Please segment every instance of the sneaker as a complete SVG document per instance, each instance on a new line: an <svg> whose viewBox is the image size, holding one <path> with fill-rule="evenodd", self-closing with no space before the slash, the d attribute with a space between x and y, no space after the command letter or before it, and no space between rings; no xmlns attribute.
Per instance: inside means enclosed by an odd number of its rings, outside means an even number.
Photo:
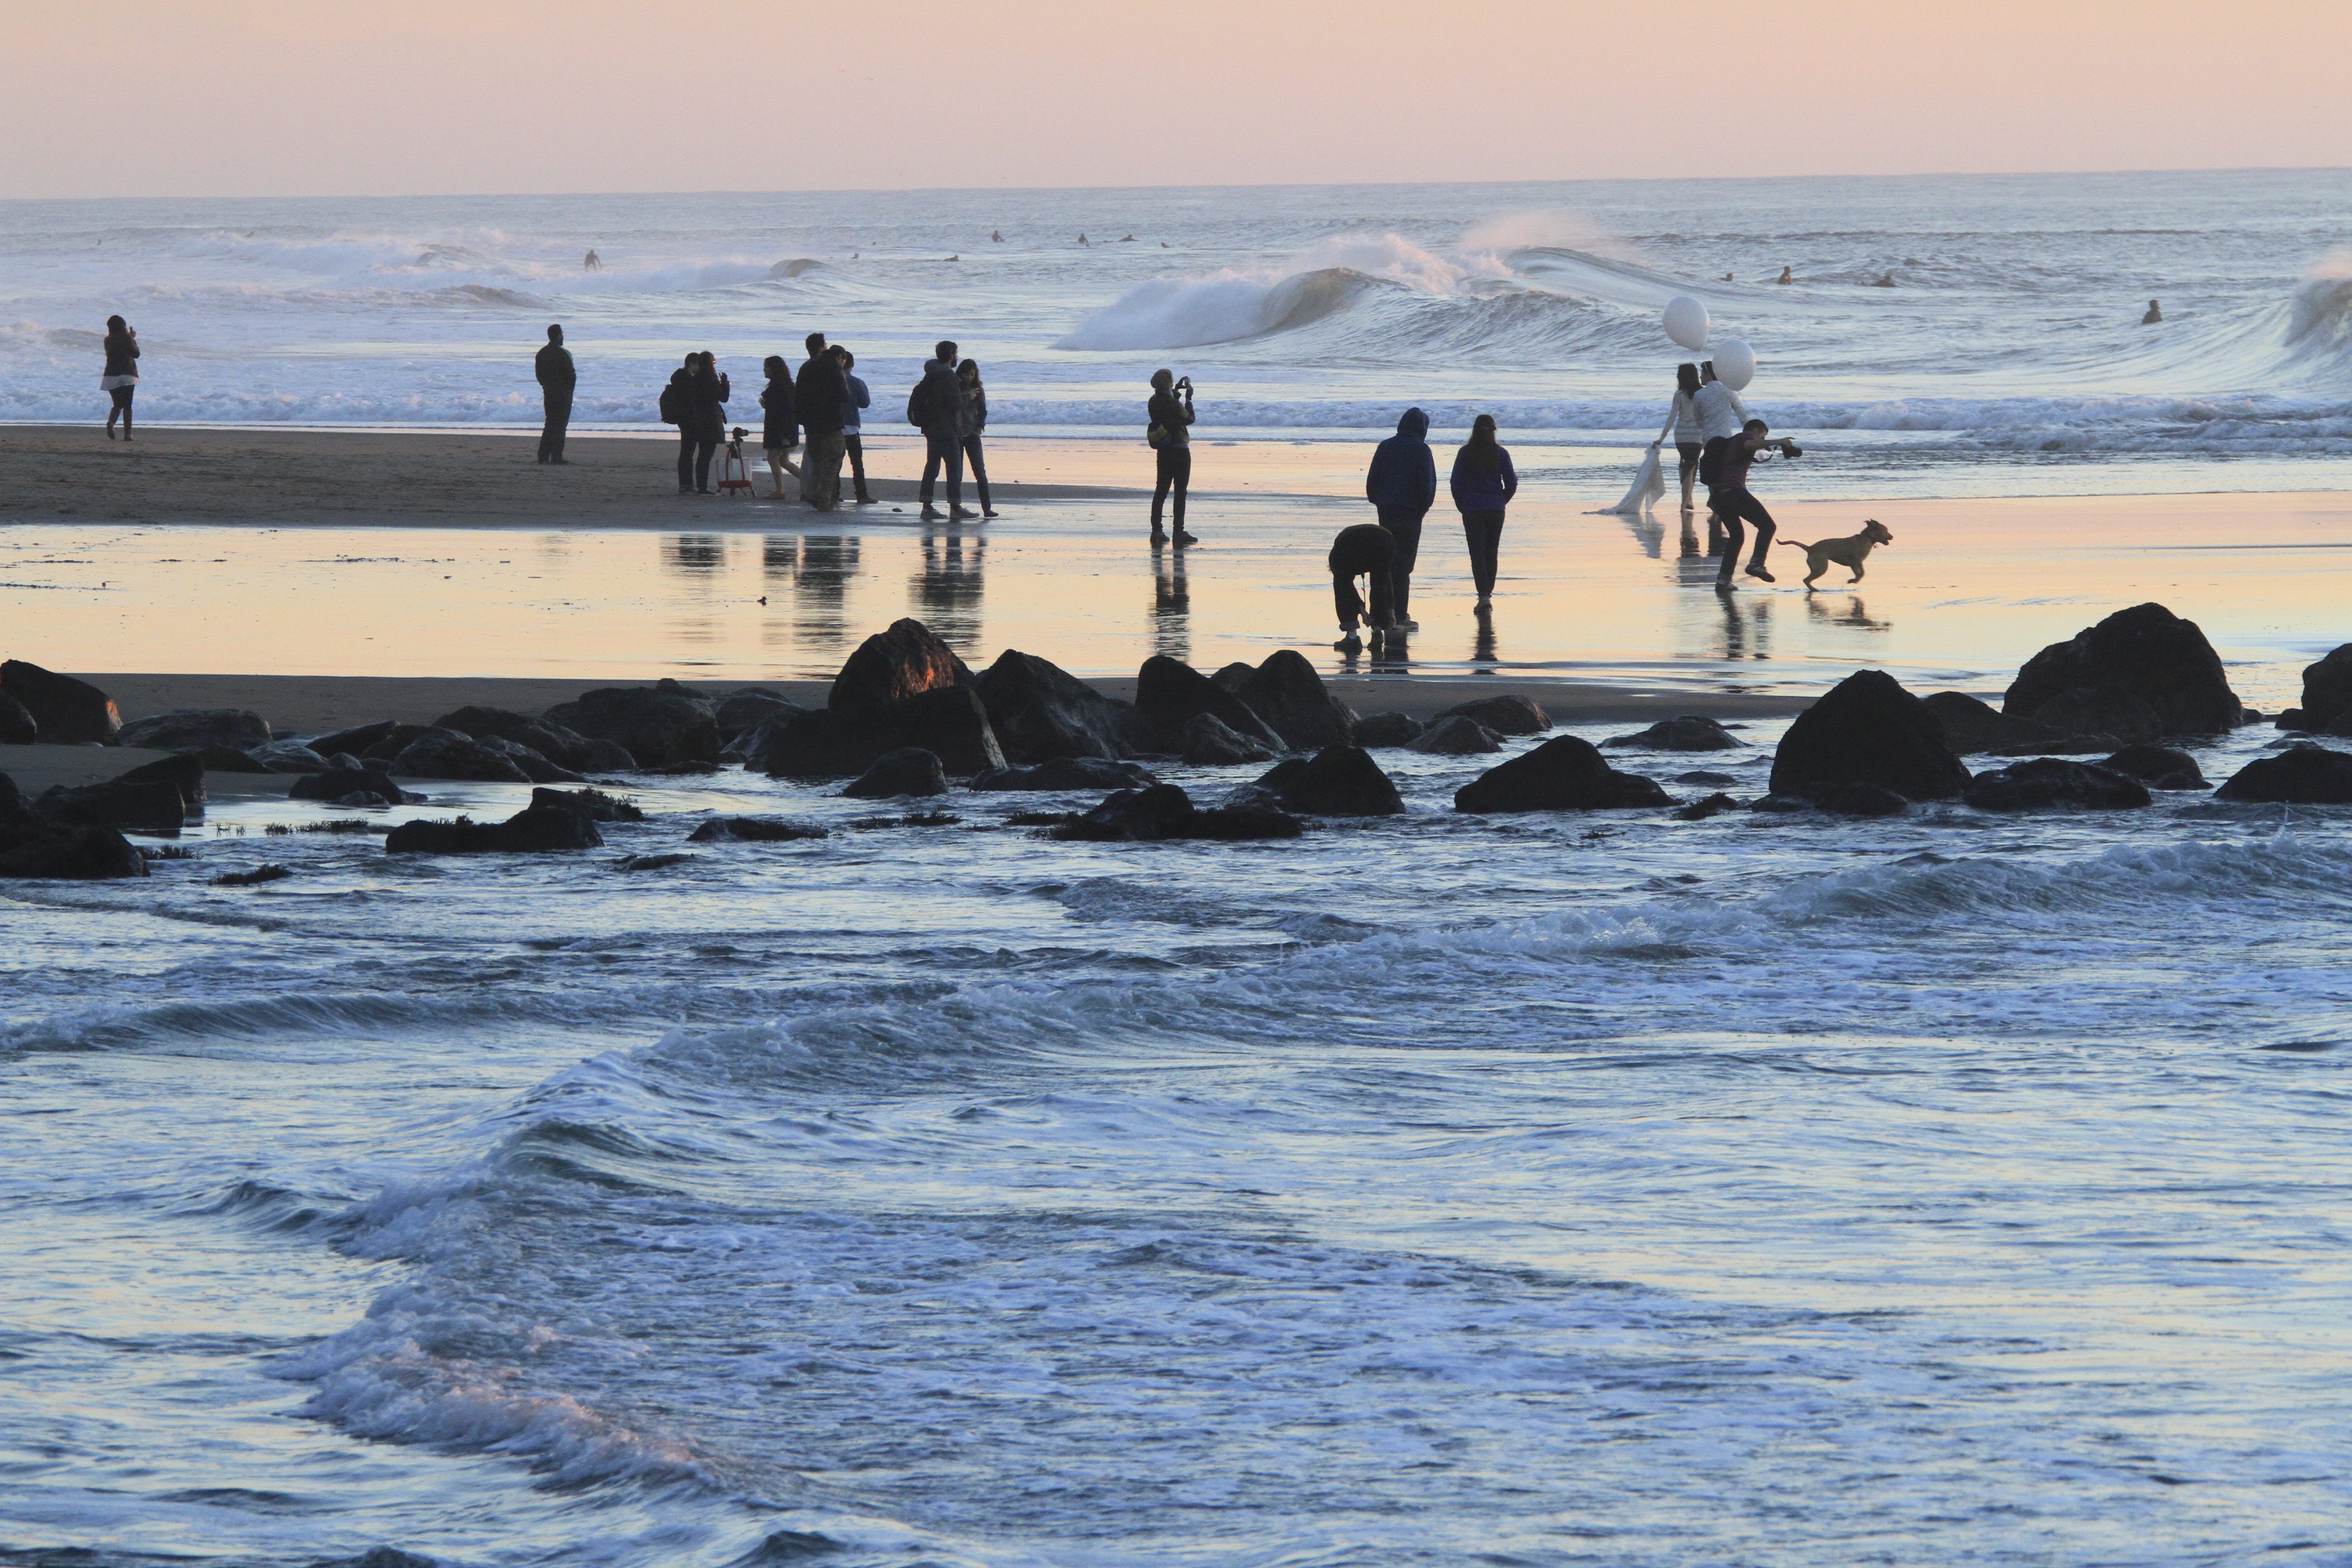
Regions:
<svg viewBox="0 0 2352 1568"><path fill-rule="evenodd" d="M1163 529L1154 528L1150 535L1150 542L1155 546L1165 545L1169 541L1169 537Z"/></svg>
<svg viewBox="0 0 2352 1568"><path fill-rule="evenodd" d="M1728 575L1718 577L1714 585L1717 594L1729 594L1737 591L1737 585Z"/></svg>
<svg viewBox="0 0 2352 1568"><path fill-rule="evenodd" d="M971 510L961 506L956 506L951 510L950 521L963 521L971 519L978 515Z"/></svg>
<svg viewBox="0 0 2352 1568"><path fill-rule="evenodd" d="M1745 568L1746 574L1769 583L1776 581L1772 574L1759 563L1750 564Z"/></svg>
<svg viewBox="0 0 2352 1568"><path fill-rule="evenodd" d="M1180 530L1174 536L1176 543L1180 545L1188 545L1199 542L1197 536L1188 531Z"/></svg>
<svg viewBox="0 0 2352 1568"><path fill-rule="evenodd" d="M876 499L861 489L855 497L855 504L863 505L877 504Z"/></svg>
<svg viewBox="0 0 2352 1568"><path fill-rule="evenodd" d="M1000 515L993 508L982 508L982 516L985 519L995 519Z"/></svg>
<svg viewBox="0 0 2352 1568"><path fill-rule="evenodd" d="M1364 645L1362 639L1352 630L1332 645L1335 650L1349 653L1361 652Z"/></svg>
<svg viewBox="0 0 2352 1568"><path fill-rule="evenodd" d="M1409 632L1421 630L1420 623L1416 620L1408 616L1394 623L1395 626L1399 629Z"/></svg>
<svg viewBox="0 0 2352 1568"><path fill-rule="evenodd" d="M937 508L927 503L921 509L920 517L926 521L944 521L944 514L939 511Z"/></svg>

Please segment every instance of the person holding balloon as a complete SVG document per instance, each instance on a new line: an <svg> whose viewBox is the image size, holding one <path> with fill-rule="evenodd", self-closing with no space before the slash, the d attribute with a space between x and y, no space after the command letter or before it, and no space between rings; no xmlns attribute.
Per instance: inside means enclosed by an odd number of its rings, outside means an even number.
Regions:
<svg viewBox="0 0 2352 1568"><path fill-rule="evenodd" d="M1694 510L1694 490L1703 443L1702 427L1694 400L1701 386L1697 365L1686 362L1677 366L1677 388L1672 398L1667 417L1659 437L1652 443L1653 449L1659 448L1669 436L1675 439L1680 461L1681 509L1686 514Z"/></svg>

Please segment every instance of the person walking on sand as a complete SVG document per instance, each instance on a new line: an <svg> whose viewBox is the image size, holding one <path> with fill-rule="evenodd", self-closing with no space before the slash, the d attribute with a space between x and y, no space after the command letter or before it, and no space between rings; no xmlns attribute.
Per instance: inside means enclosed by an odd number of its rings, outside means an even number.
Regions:
<svg viewBox="0 0 2352 1568"><path fill-rule="evenodd" d="M1436 480L1433 458L1426 440L1429 418L1418 406L1407 409L1399 420L1396 434L1378 444L1367 472L1366 498L1375 507L1380 525L1396 541L1391 570L1393 623L1402 630L1418 629L1410 614L1410 587L1425 517L1436 497Z"/></svg>
<svg viewBox="0 0 2352 1568"><path fill-rule="evenodd" d="M1451 494L1462 517L1476 593L1476 611L1483 615L1489 610L1497 571L1499 541L1508 503L1516 494L1517 481L1508 451L1498 443L1494 416L1482 414L1475 418L1468 441L1457 451L1451 474Z"/></svg>
<svg viewBox="0 0 2352 1568"><path fill-rule="evenodd" d="M547 329L547 342L535 355L535 376L543 392L543 426L536 460L541 464L566 464L563 450L577 379L575 363L564 342L562 327L551 323Z"/></svg>
<svg viewBox="0 0 2352 1568"><path fill-rule="evenodd" d="M791 462L791 454L800 444L791 369L782 355L766 356L762 367L767 381L760 398L762 414L762 447L772 476L771 499L785 500L783 479L787 473L800 479L802 471Z"/></svg>
<svg viewBox="0 0 2352 1568"><path fill-rule="evenodd" d="M944 339L935 344L935 356L924 365L921 379L910 398L909 418L922 429L926 438L926 458L919 491L923 520L939 521L942 516L934 504L934 485L943 467L947 476L948 517L958 521L974 515L961 505L965 437L971 434L970 416L957 373L958 344Z"/></svg>
<svg viewBox="0 0 2352 1568"><path fill-rule="evenodd" d="M105 430L110 442L115 438L115 426L119 418L122 430L121 440L132 440L133 397L138 379L137 362L141 354L135 333L119 313L107 318L108 332L103 344L105 359L100 385L111 400Z"/></svg>
<svg viewBox="0 0 2352 1568"><path fill-rule="evenodd" d="M840 470L845 448L847 387L839 360L829 352L824 333L812 331L804 341L809 355L798 374L794 392L796 412L806 441L802 473L802 500L815 510L829 512L838 505Z"/></svg>
<svg viewBox="0 0 2352 1568"><path fill-rule="evenodd" d="M1167 367L1154 371L1150 382L1153 391L1147 406L1148 440L1157 452L1156 478L1150 510L1150 543L1164 544L1170 537L1162 526L1163 504L1173 491L1174 542L1180 546L1198 542L1184 526L1192 463L1189 431L1195 418L1191 378L1177 379Z"/></svg>
<svg viewBox="0 0 2352 1568"><path fill-rule="evenodd" d="M1699 364L1700 387L1692 395L1692 404L1698 419L1702 446L1697 478L1712 489L1716 482L1713 476L1717 457L1724 445L1738 436L1749 416L1738 395L1717 380L1712 360Z"/></svg>
<svg viewBox="0 0 2352 1568"><path fill-rule="evenodd" d="M854 478L854 501L861 506L875 503L868 489L862 444L862 410L871 406L871 393L866 382L854 374L855 356L847 348L836 345L833 348L842 372L845 394L843 405L845 457Z"/></svg>
<svg viewBox="0 0 2352 1568"><path fill-rule="evenodd" d="M2158 301L2152 298L2148 302L2148 307L2141 321L2142 325L2160 323L2163 320Z"/></svg>
<svg viewBox="0 0 2352 1568"><path fill-rule="evenodd" d="M1336 650L1350 653L1360 651L1364 644L1356 632L1360 620L1370 625L1376 644L1395 628L1398 614L1393 595L1399 549L1395 535L1380 523L1361 523L1345 528L1336 536L1326 561L1332 577L1335 605L1341 637L1333 645ZM1359 575L1370 581L1370 608L1354 585Z"/></svg>
<svg viewBox="0 0 2352 1568"><path fill-rule="evenodd" d="M987 402L977 361L967 358L958 366L957 374L971 429L961 443L967 467L973 477L982 517L992 520L998 515L992 507L982 437L987 419Z"/></svg>
<svg viewBox="0 0 2352 1568"><path fill-rule="evenodd" d="M1750 467L1769 448L1778 447L1784 457L1796 457L1800 450L1789 439L1770 440L1766 421L1750 418L1738 437L1726 443L1718 454L1710 482L1709 511L1725 531L1725 544L1716 588L1721 594L1734 589L1733 575L1743 541L1742 520L1756 524L1756 543L1745 574L1769 583L1775 580L1763 563L1777 529L1773 518L1748 488Z"/></svg>
<svg viewBox="0 0 2352 1568"><path fill-rule="evenodd" d="M732 393L729 378L716 369L715 354L706 352L688 354L680 372L672 377L678 389L680 408L680 447L677 467L679 494L714 495L709 482L711 459L724 437L726 413L724 405Z"/></svg>
<svg viewBox="0 0 2352 1568"><path fill-rule="evenodd" d="M1688 362L1677 365L1677 389L1672 397L1666 420L1652 447L1657 449L1670 435L1675 443L1680 462L1681 510L1686 514L1694 510L1694 489L1703 447L1702 423L1695 400L1701 388L1699 368Z"/></svg>

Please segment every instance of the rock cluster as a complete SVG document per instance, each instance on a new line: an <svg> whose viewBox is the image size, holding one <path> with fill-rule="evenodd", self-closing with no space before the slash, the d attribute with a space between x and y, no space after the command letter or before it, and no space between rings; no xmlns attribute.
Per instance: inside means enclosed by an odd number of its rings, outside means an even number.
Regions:
<svg viewBox="0 0 2352 1568"><path fill-rule="evenodd" d="M2111 734L2122 742L2148 742L2168 735L2224 734L2242 721L2244 708L2230 687L2220 658L2195 623L2180 618L2161 605L2150 603L2118 611L2066 642L2047 647L2028 661L2004 694L2003 713L2033 720L2066 734Z"/></svg>

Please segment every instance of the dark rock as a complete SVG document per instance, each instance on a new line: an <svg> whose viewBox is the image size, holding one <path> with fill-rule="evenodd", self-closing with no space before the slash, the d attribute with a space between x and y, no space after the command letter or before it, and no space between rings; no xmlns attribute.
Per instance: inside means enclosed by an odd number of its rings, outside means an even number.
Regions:
<svg viewBox="0 0 2352 1568"><path fill-rule="evenodd" d="M115 829L101 826L56 827L0 850L0 879L90 879L143 877L149 875L146 858Z"/></svg>
<svg viewBox="0 0 2352 1568"><path fill-rule="evenodd" d="M1399 748L1408 745L1424 732L1425 726L1420 721L1400 712L1388 712L1359 719L1355 729L1354 742L1369 749Z"/></svg>
<svg viewBox="0 0 2352 1568"><path fill-rule="evenodd" d="M1237 732L1213 714L1202 712L1187 720L1175 737L1185 763L1197 766L1214 766L1270 761L1279 753L1281 748Z"/></svg>
<svg viewBox="0 0 2352 1568"><path fill-rule="evenodd" d="M2276 717L2274 722L2275 727L2282 731L2301 731L2306 728L2305 710L2299 707L2282 710Z"/></svg>
<svg viewBox="0 0 2352 1568"><path fill-rule="evenodd" d="M1716 787L1729 787L1738 781L1732 775L1714 771L1696 770L1675 775L1674 781L1678 784Z"/></svg>
<svg viewBox="0 0 2352 1568"><path fill-rule="evenodd" d="M1234 694L1227 691L1190 666L1162 655L1147 659L1139 671L1136 705L1167 749L1179 750L1185 723L1198 714L1208 713L1239 735L1265 745L1277 755L1286 748L1279 736Z"/></svg>
<svg viewBox="0 0 2352 1568"><path fill-rule="evenodd" d="M775 730L748 764L774 776L811 778L856 777L888 752L915 747L932 752L949 776L967 777L1007 765L978 694L970 687L950 686L876 708L814 710Z"/></svg>
<svg viewBox="0 0 2352 1568"><path fill-rule="evenodd" d="M534 788L530 804L532 808L569 810L597 823L640 823L646 820L646 814L632 801L608 795L592 788L571 791Z"/></svg>
<svg viewBox="0 0 2352 1568"><path fill-rule="evenodd" d="M635 764L649 768L681 761L718 762L720 749L714 705L670 679L652 687L600 689L583 693L577 700L548 708L541 719L589 739L609 741L626 750ZM583 762L574 766L604 766Z"/></svg>
<svg viewBox="0 0 2352 1568"><path fill-rule="evenodd" d="M775 842L821 838L827 837L826 828L769 817L725 816L706 820L688 836L689 843L725 840L757 842Z"/></svg>
<svg viewBox="0 0 2352 1568"><path fill-rule="evenodd" d="M479 824L463 816L446 822L414 821L396 826L386 837L386 853L524 853L601 847L604 840L588 816L577 811L535 805L499 824Z"/></svg>
<svg viewBox="0 0 2352 1568"><path fill-rule="evenodd" d="M398 725L390 720L347 728L311 737L309 743L313 750L330 757L341 752L362 756L368 749L389 739Z"/></svg>
<svg viewBox="0 0 2352 1568"><path fill-rule="evenodd" d="M985 772L972 778L969 786L975 791L1004 792L1014 791L1049 792L1111 790L1149 787L1160 781L1138 763L1091 757L1062 757L1030 767L1011 767Z"/></svg>
<svg viewBox="0 0 2352 1568"><path fill-rule="evenodd" d="M1588 742L1572 736L1559 736L1493 768L1455 792L1455 809L1477 814L1598 809L1674 805L1654 780L1614 771L1601 752Z"/></svg>
<svg viewBox="0 0 2352 1568"><path fill-rule="evenodd" d="M231 887L253 886L289 879L295 873L282 865L268 863L243 872L224 872L211 879L211 885Z"/></svg>
<svg viewBox="0 0 2352 1568"><path fill-rule="evenodd" d="M1996 748L1991 754L1998 756L2021 756L2027 757L2045 755L2075 756L2103 755L2116 751L2125 743L2115 734L2104 732L2074 733L2063 734L2053 731L2053 738L2038 743Z"/></svg>
<svg viewBox="0 0 2352 1568"><path fill-rule="evenodd" d="M1804 796L1775 793L1768 795L1753 802L1749 808L1752 812L1770 814L1793 814L1816 810L1813 801Z"/></svg>
<svg viewBox="0 0 2352 1568"><path fill-rule="evenodd" d="M1503 749L1500 739L1495 733L1466 716L1456 715L1437 721L1409 743L1407 749L1426 754L1457 756L1498 752Z"/></svg>
<svg viewBox="0 0 2352 1568"><path fill-rule="evenodd" d="M39 740L39 726L32 712L15 698L0 691L0 744L32 744Z"/></svg>
<svg viewBox="0 0 2352 1568"><path fill-rule="evenodd" d="M1939 691L1921 700L1938 725L1949 750L1961 755L2000 752L2014 748L2045 749L2062 737L2058 730L2032 719L2006 714L1976 698L1958 691Z"/></svg>
<svg viewBox="0 0 2352 1568"><path fill-rule="evenodd" d="M2099 765L2161 790L2198 790L2210 787L2196 760L2183 750L2152 745L2135 745L2116 751Z"/></svg>
<svg viewBox="0 0 2352 1568"><path fill-rule="evenodd" d="M656 776L696 776L711 774L722 771L720 763L697 760L682 760L650 767L641 766L633 770L639 774Z"/></svg>
<svg viewBox="0 0 2352 1568"><path fill-rule="evenodd" d="M1350 743L1356 719L1350 708L1331 695L1309 660L1293 649L1281 649L1269 656L1230 690L1290 748L1300 752Z"/></svg>
<svg viewBox="0 0 2352 1568"><path fill-rule="evenodd" d="M555 763L532 748L501 737L492 736L479 741L478 744L508 759L533 784L585 783L584 775Z"/></svg>
<svg viewBox="0 0 2352 1568"><path fill-rule="evenodd" d="M1212 673L1210 679L1220 687L1229 692L1238 692L1255 672L1255 668L1245 661L1234 660Z"/></svg>
<svg viewBox="0 0 2352 1568"><path fill-rule="evenodd" d="M1142 790L1124 790L1115 793L1074 821L1052 831L1055 837L1094 842L1155 841L1185 837L1197 813L1188 795L1179 786L1160 784Z"/></svg>
<svg viewBox="0 0 2352 1568"><path fill-rule="evenodd" d="M1187 838L1217 841L1246 841L1298 837L1304 833L1305 824L1269 800L1255 798L1233 799L1216 807L1195 812L1183 834Z"/></svg>
<svg viewBox="0 0 2352 1568"><path fill-rule="evenodd" d="M1940 726L1923 702L1882 670L1862 670L1851 675L1793 721L1776 751L1769 786L1773 792L1811 796L1830 785L1847 783L1874 784L1916 800L1950 799L1965 789L1970 774L1945 742Z"/></svg>
<svg viewBox="0 0 2352 1568"><path fill-rule="evenodd" d="M1815 791L1812 802L1818 809L1831 814L1862 817L1884 817L1903 815L1911 802L1900 793L1874 784L1853 781L1830 784Z"/></svg>
<svg viewBox="0 0 2352 1568"><path fill-rule="evenodd" d="M197 749L208 746L226 746L250 752L269 745L274 739L268 722L256 712L232 709L172 710L128 721L121 726L117 742L125 746L166 750Z"/></svg>
<svg viewBox="0 0 2352 1568"><path fill-rule="evenodd" d="M296 779L289 791L289 799L340 802L353 793L372 794L394 805L420 803L426 797L404 791L384 772L373 769L331 769L327 773L305 775Z"/></svg>
<svg viewBox="0 0 2352 1568"><path fill-rule="evenodd" d="M418 736L392 759L386 770L396 777L459 781L529 783L531 776L513 759L456 731L432 729Z"/></svg>
<svg viewBox="0 0 2352 1568"><path fill-rule="evenodd" d="M2300 742L2279 753L2252 761L2214 792L2217 799L2235 801L2332 805L2352 804L2352 754Z"/></svg>
<svg viewBox="0 0 2352 1568"><path fill-rule="evenodd" d="M877 798L938 795L946 793L948 787L940 757L928 750L914 746L886 752L844 789L844 795L854 798Z"/></svg>
<svg viewBox="0 0 2352 1568"><path fill-rule="evenodd" d="M1496 734L1506 736L1533 735L1547 731L1552 722L1540 706L1524 696L1507 693L1458 704L1435 715L1435 721L1458 716L1468 717Z"/></svg>
<svg viewBox="0 0 2352 1568"><path fill-rule="evenodd" d="M14 699L31 715L44 742L61 744L115 743L121 726L118 709L104 692L92 685L21 660L11 659L0 664L0 691Z"/></svg>
<svg viewBox="0 0 2352 1568"><path fill-rule="evenodd" d="M487 744L499 740L526 749L549 763L570 770L634 767L635 760L625 748L608 741L593 740L554 721L493 708L469 705L434 721L434 728L456 731Z"/></svg>
<svg viewBox="0 0 2352 1568"><path fill-rule="evenodd" d="M970 684L971 673L959 658L920 622L909 618L898 621L883 632L868 637L845 661L829 690L828 708L838 710L878 708L939 689Z"/></svg>
<svg viewBox="0 0 2352 1568"><path fill-rule="evenodd" d="M337 797L331 804L341 806L360 809L380 809L387 807L394 804L383 796L368 791L355 791L348 795Z"/></svg>
<svg viewBox="0 0 2352 1568"><path fill-rule="evenodd" d="M808 710L768 688L753 687L736 689L716 704L714 712L723 743L730 744L749 731L775 718L796 715Z"/></svg>
<svg viewBox="0 0 2352 1568"><path fill-rule="evenodd" d="M2306 728L2335 732L2338 722L2352 714L2352 643L2336 648L2303 670L2301 708Z"/></svg>
<svg viewBox="0 0 2352 1568"><path fill-rule="evenodd" d="M330 764L328 759L301 742L275 742L247 753L250 760L269 773L298 773L325 771Z"/></svg>
<svg viewBox="0 0 2352 1568"><path fill-rule="evenodd" d="M2107 768L2053 757L2020 762L2003 769L1977 775L1963 794L1965 804L1984 811L2011 812L2070 807L2103 810L2144 807L2150 804L2149 791L2139 780Z"/></svg>
<svg viewBox="0 0 2352 1568"><path fill-rule="evenodd" d="M5 847L19 838L36 834L43 830L44 826L33 814L12 776L0 772L0 847Z"/></svg>
<svg viewBox="0 0 2352 1568"><path fill-rule="evenodd" d="M205 747L184 754L198 759L207 772L242 773L269 773L271 769L245 752L231 747Z"/></svg>
<svg viewBox="0 0 2352 1568"><path fill-rule="evenodd" d="M45 792L34 805L34 814L52 823L77 826L99 826L163 837L176 837L187 814L181 789L173 781L160 778L127 783L119 779L80 786L57 785Z"/></svg>
<svg viewBox="0 0 2352 1568"><path fill-rule="evenodd" d="M1712 751L1735 748L1744 744L1718 721L1704 717L1684 716L1655 722L1641 732L1610 738L1602 742L1604 746L1685 752Z"/></svg>
<svg viewBox="0 0 2352 1568"><path fill-rule="evenodd" d="M2352 709L2339 712L2325 724L2312 727L2314 732L2340 737L2352 736Z"/></svg>
<svg viewBox="0 0 2352 1568"><path fill-rule="evenodd" d="M2110 681L2093 686L2070 689L2050 699L2035 710L2035 720L2065 735L2111 735L2125 743L2151 742L2169 731L2156 708L2119 684Z"/></svg>
<svg viewBox="0 0 2352 1568"><path fill-rule="evenodd" d="M1310 758L1292 758L1283 761L1255 782L1258 788L1270 793L1286 811L1318 816L1374 816L1401 814L1406 809L1393 784L1366 751L1349 743L1325 746Z"/></svg>
<svg viewBox="0 0 2352 1568"><path fill-rule="evenodd" d="M392 725L383 738L369 744L358 753L362 761L381 766L387 765L409 745L421 737L436 734L453 735L460 732L442 731L437 726L399 723ZM323 754L330 754L322 746L313 745Z"/></svg>
<svg viewBox="0 0 2352 1568"><path fill-rule="evenodd" d="M1728 795L1717 793L1682 807L1674 813L1676 818L1686 821L1705 820L1736 806L1738 803Z"/></svg>
<svg viewBox="0 0 2352 1568"><path fill-rule="evenodd" d="M2026 664L2004 695L2004 712L2042 720L2066 731L2107 730L2130 742L2163 734L2222 733L2236 725L2243 706L2230 688L2220 659L2195 623L2178 617L2163 605L2148 603L2117 612L2068 641L2045 647ZM2111 686L2136 698L2154 712L2154 729L2146 735L2105 722L2073 722L2046 712L2052 701L2069 692Z"/></svg>
<svg viewBox="0 0 2352 1568"><path fill-rule="evenodd" d="M117 776L115 784L140 784L159 782L170 784L181 796L184 819L200 818L206 798L204 782L205 765L198 755L183 753L143 763Z"/></svg>
<svg viewBox="0 0 2352 1568"><path fill-rule="evenodd" d="M1009 649L975 679L974 685L1006 756L1014 763L1030 763L1063 757L1128 758L1154 749L1158 742L1150 724L1133 705L1109 699L1044 658Z"/></svg>

